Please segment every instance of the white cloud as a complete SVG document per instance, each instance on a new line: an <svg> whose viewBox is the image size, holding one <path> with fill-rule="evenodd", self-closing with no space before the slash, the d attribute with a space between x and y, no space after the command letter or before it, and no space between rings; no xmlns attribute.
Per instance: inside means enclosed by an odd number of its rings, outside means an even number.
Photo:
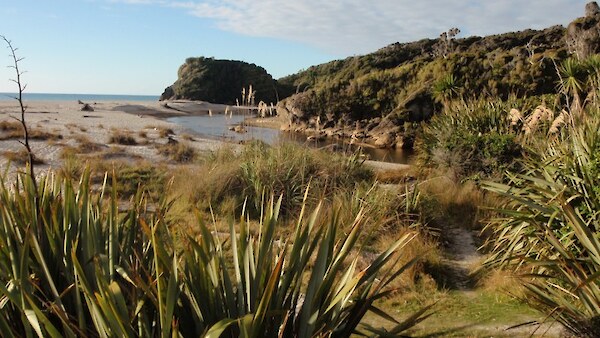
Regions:
<svg viewBox="0 0 600 338"><path fill-rule="evenodd" d="M533 28L542 28L557 24L566 24L583 13L586 0L445 0L250 0L213 0L191 1L141 0L112 0L134 4L150 4L180 8L197 17L214 20L218 28L243 35L276 38L304 43L338 55L359 54L369 52L396 41L406 42L428 37L436 37L441 32L453 27L461 28L463 35L484 35Z"/></svg>

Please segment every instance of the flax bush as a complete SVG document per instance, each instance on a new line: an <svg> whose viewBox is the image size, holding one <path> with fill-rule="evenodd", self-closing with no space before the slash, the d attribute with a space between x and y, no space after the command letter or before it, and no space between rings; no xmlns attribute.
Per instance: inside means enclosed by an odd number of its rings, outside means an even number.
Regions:
<svg viewBox="0 0 600 338"><path fill-rule="evenodd" d="M312 214L302 207L294 235L277 239L275 228L280 225L279 214L282 199L265 204L259 222L249 222L243 213L240 222L231 221L229 233L214 232L199 218L197 225L200 235L196 238L189 237L185 243L175 243L170 229L177 225L166 222L170 204L162 195L158 201L147 201L140 191L126 203L118 198L116 178L112 178L112 186L93 192L87 169L79 182L50 176L40 181L38 203L35 198L33 183L30 176L22 175L11 189L5 181L0 186L0 328L4 337L32 336L69 337L172 337L267 336L306 337L321 336L346 337L353 333L398 335L428 316L428 307L403 321L398 321L377 308L375 302L391 293L390 283L410 267L415 259L398 265L403 249L415 235L409 232L395 241L381 253L374 255L366 267L359 271L357 264L361 246L358 240L364 226L364 211L359 210L351 224L343 224L334 212L324 221L319 206ZM360 324L368 311L390 322L387 330Z"/></svg>

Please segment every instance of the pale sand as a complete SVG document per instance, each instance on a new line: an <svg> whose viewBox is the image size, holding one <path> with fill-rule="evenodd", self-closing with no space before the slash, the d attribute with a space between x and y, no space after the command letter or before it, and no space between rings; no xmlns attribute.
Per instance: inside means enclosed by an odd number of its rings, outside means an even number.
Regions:
<svg viewBox="0 0 600 338"><path fill-rule="evenodd" d="M157 117L204 114L210 109L218 111L226 106L189 102L172 102L168 104L182 111L165 108L161 102L90 102L94 112L80 111L82 105L72 101L27 101L25 119L29 129L40 130L57 135L61 135L62 139L48 141L34 140L30 142L35 155L43 160L44 164L36 166L40 172L61 167L63 162L61 155L64 148L69 146L77 147L83 138L100 146L99 154L109 158L116 158L124 160L146 160L153 163L168 162L157 150L157 146L167 143L168 139L159 135L161 128L169 128L175 132L173 139L187 143L200 151L213 150L223 145L220 141L200 139L194 136L192 140L182 138L184 131L181 126L163 120ZM16 122L15 118L20 118L20 109L17 101L0 101L0 122L7 121ZM16 139L0 140L0 169L3 173L9 163L5 155L7 151L18 151L24 148ZM116 129L134 136L139 144L131 146L108 144L110 136ZM9 173L23 166L12 164ZM0 136L5 135L5 132L0 131ZM145 133L145 137L140 134Z"/></svg>

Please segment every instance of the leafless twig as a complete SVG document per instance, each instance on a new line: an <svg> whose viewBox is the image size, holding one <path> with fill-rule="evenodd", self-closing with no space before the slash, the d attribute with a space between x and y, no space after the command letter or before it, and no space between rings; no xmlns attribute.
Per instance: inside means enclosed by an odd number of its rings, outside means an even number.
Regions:
<svg viewBox="0 0 600 338"><path fill-rule="evenodd" d="M34 202L36 212L37 230L38 240L43 239L39 232L43 231L41 226L38 185L35 174L34 163L34 155L29 142L29 133L25 119L26 106L24 104L23 97L23 93L27 86L23 84L21 78L24 72L20 70L19 63L24 59L17 57L16 53L18 49L14 47L9 39L0 34L0 38L7 44L13 64L8 67L14 69L16 75L16 79L9 79L16 84L18 88L18 94L13 98L19 102L20 112L20 120L18 119L23 129L23 141L19 141L26 149L28 156L28 162L27 169L33 186ZM39 243L43 246L44 246L44 243Z"/></svg>
<svg viewBox="0 0 600 338"><path fill-rule="evenodd" d="M16 74L16 79L9 79L16 84L18 88L17 96L13 98L19 102L20 110L20 118L19 122L21 123L23 130L23 141L18 141L26 148L28 155L28 166L29 174L35 187L35 197L38 198L37 185L33 160L34 156L29 141L29 133L25 119L26 108L23 101L23 93L27 86L22 84L21 78L24 72L19 69L19 64L24 58L17 57L16 53L18 49L13 46L11 41L1 34L0 38L5 41L10 51L10 56L14 64L7 67L14 69Z"/></svg>

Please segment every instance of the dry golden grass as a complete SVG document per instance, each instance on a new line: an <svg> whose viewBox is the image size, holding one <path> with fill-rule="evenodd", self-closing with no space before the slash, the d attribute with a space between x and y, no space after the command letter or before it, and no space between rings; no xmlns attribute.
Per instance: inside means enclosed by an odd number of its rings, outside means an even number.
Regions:
<svg viewBox="0 0 600 338"><path fill-rule="evenodd" d="M375 171L375 177L378 182L388 184L396 184L405 183L413 179L414 177L410 171L411 170L382 170L380 171Z"/></svg>
<svg viewBox="0 0 600 338"><path fill-rule="evenodd" d="M12 163L19 165L24 165L28 162L29 158L29 155L26 149L21 149L23 150L15 151L5 151L1 154ZM34 155L33 158L33 164L44 164L45 162L44 160L39 157Z"/></svg>
<svg viewBox="0 0 600 338"><path fill-rule="evenodd" d="M16 121L9 121L3 120L5 121L0 121L0 131L22 131L22 126L20 122Z"/></svg>
<svg viewBox="0 0 600 338"><path fill-rule="evenodd" d="M481 216L481 206L487 205L492 202L487 200L481 191L471 182L459 183L447 176L438 176L423 181L419 186L424 195L427 196L428 206L427 217L453 223L454 226L461 227L467 229L479 229L483 226L479 223Z"/></svg>
<svg viewBox="0 0 600 338"><path fill-rule="evenodd" d="M371 250L378 252L390 247L395 240L408 233L414 233L415 237L402 251L402 255L400 259L401 264L405 264L417 256L418 261L414 264L394 282L393 286L399 289L404 290L426 289L432 291L437 289L437 285L433 279L424 271L425 266L436 266L441 265L442 254L436 241L422 233L418 233L414 230L405 227L393 232L389 232L384 235L378 236Z"/></svg>
<svg viewBox="0 0 600 338"><path fill-rule="evenodd" d="M102 145L94 142L84 135L77 135L74 139L78 142L78 146L77 149L79 153L84 153L84 154L96 152L100 151L105 147Z"/></svg>
<svg viewBox="0 0 600 338"><path fill-rule="evenodd" d="M123 145L137 145L138 143L134 137L133 137L129 131L125 131L121 130L113 129L110 136L109 137L108 143L118 144Z"/></svg>
<svg viewBox="0 0 600 338"><path fill-rule="evenodd" d="M519 279L517 272L500 269L495 269L487 272L478 279L477 286L480 288L487 291L508 294L517 298L522 298L525 293L525 289L522 280Z"/></svg>
<svg viewBox="0 0 600 338"><path fill-rule="evenodd" d="M186 143L179 142L177 143L169 143L158 147L159 153L164 156L175 162L180 163L190 163L194 161L197 157L197 152L193 147Z"/></svg>
<svg viewBox="0 0 600 338"><path fill-rule="evenodd" d="M194 141L194 138L189 134L185 133L181 135L181 137L183 140L190 141Z"/></svg>
<svg viewBox="0 0 600 338"><path fill-rule="evenodd" d="M0 121L0 140L5 140L18 139L23 138L23 129L20 122L14 121ZM40 128L28 128L29 136L29 140L56 140L63 139L63 136L58 133L51 133L44 130Z"/></svg>
<svg viewBox="0 0 600 338"><path fill-rule="evenodd" d="M159 135L162 139L163 138L167 137L171 135L175 135L175 133L172 128L159 127L158 129Z"/></svg>

